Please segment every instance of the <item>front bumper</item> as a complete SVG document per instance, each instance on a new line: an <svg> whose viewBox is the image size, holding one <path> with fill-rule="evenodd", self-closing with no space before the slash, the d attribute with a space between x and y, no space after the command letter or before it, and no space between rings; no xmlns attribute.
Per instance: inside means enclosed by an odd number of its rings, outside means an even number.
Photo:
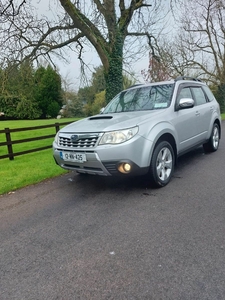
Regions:
<svg viewBox="0 0 225 300"><path fill-rule="evenodd" d="M121 144L115 145L106 145L96 146L93 150L73 148L59 147L54 141L53 146L53 155L56 162L59 166L65 169L70 170L76 171L80 173L85 173L89 174L106 176L125 175L139 175L146 174L148 170L150 161L150 152L149 150L153 144L149 141L148 141L140 136L133 137L133 139ZM63 151L74 153L84 153L86 156L86 160L82 163L79 162L65 161L61 158L60 152ZM131 166L131 171L125 174L122 173L118 170L120 165L124 163L129 163Z"/></svg>
<svg viewBox="0 0 225 300"><path fill-rule="evenodd" d="M54 150L53 155L56 162L59 166L65 169L70 170L77 171L81 173L86 173L96 175L109 176L111 175L104 166L100 160L97 154L93 151L83 151L69 150L73 153L74 152L79 153L84 153L86 156L87 161L82 163L77 162L65 161L61 158L60 153L60 152L64 150L65 149L58 149L54 148ZM67 148L66 151L68 152Z"/></svg>
<svg viewBox="0 0 225 300"><path fill-rule="evenodd" d="M142 175L147 173L148 171L148 167L141 167L136 164L132 161L127 159L125 159L114 161L109 161L101 162L97 154L98 153L86 153L87 161L88 162L80 163L70 162L66 161L66 162L61 159L60 155L60 151L55 150L57 151L54 151L54 157L56 164L65 169L70 170L76 171L79 173L83 173L95 175L107 176L132 175ZM125 174L121 173L118 169L120 165L125 163L129 163L131 166L131 172Z"/></svg>

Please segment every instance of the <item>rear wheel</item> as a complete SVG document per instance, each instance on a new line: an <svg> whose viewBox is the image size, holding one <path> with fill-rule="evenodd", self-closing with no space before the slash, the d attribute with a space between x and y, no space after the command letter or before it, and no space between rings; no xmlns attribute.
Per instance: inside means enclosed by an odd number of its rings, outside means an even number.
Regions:
<svg viewBox="0 0 225 300"><path fill-rule="evenodd" d="M203 145L205 152L214 152L218 149L219 145L220 136L219 135L219 128L218 124L214 123L212 131L210 138L207 143L206 143Z"/></svg>
<svg viewBox="0 0 225 300"><path fill-rule="evenodd" d="M149 173L152 185L156 187L162 187L168 184L173 174L174 168L174 151L170 143L166 141L161 141L155 148L153 152L150 168L149 169Z"/></svg>

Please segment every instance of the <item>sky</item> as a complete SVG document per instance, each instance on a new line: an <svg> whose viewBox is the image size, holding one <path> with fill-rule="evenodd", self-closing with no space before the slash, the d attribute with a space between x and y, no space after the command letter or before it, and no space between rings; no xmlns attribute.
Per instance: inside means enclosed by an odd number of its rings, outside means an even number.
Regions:
<svg viewBox="0 0 225 300"><path fill-rule="evenodd" d="M66 82L70 84L70 89L78 90L80 86L80 64L79 60L74 52L68 50L67 57L68 63L58 60L53 59L55 63L58 68L59 72L62 77ZM39 16L43 15L48 16L49 19L54 18L55 11L60 11L60 5L58 0L38 0L32 0L32 4L37 7L37 12ZM132 71L133 71L138 82L145 82L141 74L141 70L149 68L148 67L149 54L146 50L146 55L141 59L137 63L133 62L132 67ZM97 54L94 49L88 49L86 48L84 56L86 64L92 69L101 65L101 62ZM55 9L50 10L49 7L49 1L50 1L51 5ZM91 79L91 70L87 76ZM87 0L85 1L91 1Z"/></svg>

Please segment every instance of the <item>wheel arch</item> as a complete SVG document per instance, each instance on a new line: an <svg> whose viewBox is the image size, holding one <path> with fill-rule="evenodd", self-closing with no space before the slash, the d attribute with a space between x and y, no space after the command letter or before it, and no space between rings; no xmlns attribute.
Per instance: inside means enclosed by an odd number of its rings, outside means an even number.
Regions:
<svg viewBox="0 0 225 300"><path fill-rule="evenodd" d="M174 169L176 162L177 153L175 140L172 134L168 133L163 133L158 139L154 147L148 174L150 181L151 186L157 188L162 187L168 184L171 179L173 175ZM162 152L160 151L164 151L164 147L168 147L166 148L170 150L168 151ZM171 158L171 154L172 156L172 161Z"/></svg>
<svg viewBox="0 0 225 300"><path fill-rule="evenodd" d="M170 133L165 133L160 136L155 144L154 148L155 150L155 148L160 142L165 141L169 142L170 143L172 147L174 152L175 162L176 164L177 160L177 149L176 142L174 136Z"/></svg>

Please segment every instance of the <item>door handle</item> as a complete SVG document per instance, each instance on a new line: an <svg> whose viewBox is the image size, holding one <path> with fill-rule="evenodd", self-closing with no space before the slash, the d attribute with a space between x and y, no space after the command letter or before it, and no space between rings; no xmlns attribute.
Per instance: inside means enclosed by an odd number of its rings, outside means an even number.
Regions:
<svg viewBox="0 0 225 300"><path fill-rule="evenodd" d="M200 116L200 114L197 110L195 114L196 116Z"/></svg>

